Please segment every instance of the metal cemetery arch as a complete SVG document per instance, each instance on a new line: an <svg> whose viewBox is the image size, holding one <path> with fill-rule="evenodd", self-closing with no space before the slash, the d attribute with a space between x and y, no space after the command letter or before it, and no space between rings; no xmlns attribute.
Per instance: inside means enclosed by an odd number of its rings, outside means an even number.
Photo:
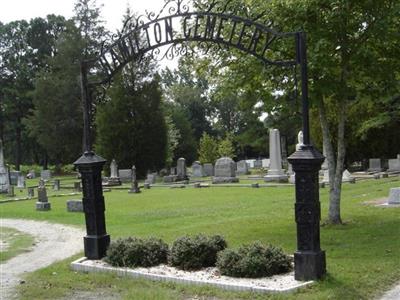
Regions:
<svg viewBox="0 0 400 300"><path fill-rule="evenodd" d="M84 154L74 163L82 174L83 200L87 234L84 238L85 255L90 259L99 259L105 256L110 239L106 229L104 213L105 209L101 178L101 170L106 161L93 152L90 132L92 104L91 91L94 86L110 82L113 76L129 62L142 59L146 53L155 56L160 54L160 47L170 45L163 57L171 57L191 51L195 51L187 42L197 41L201 48L207 52L212 45L227 49L233 47L256 57L263 63L285 67L299 65L301 72L301 86L304 145L288 158L296 175L296 189L295 220L297 224L297 250L294 255L295 267L295 278L299 280L320 279L325 273L325 252L320 249L320 211L318 173L324 157L310 144L306 49L305 33L301 32L287 33L279 33L269 28L268 24L258 22L260 16L254 18L248 17L244 18L236 15L239 10L230 8L230 1L219 7L217 1L199 11L191 12L188 5L179 0L168 0L158 15L151 13L132 19L123 34L119 35L115 41L103 47L97 59L81 62L81 77L82 99L84 106ZM280 39L293 39L297 57L290 59L276 59L271 47ZM95 74L90 69L100 65ZM144 40L138 39L143 36Z"/></svg>

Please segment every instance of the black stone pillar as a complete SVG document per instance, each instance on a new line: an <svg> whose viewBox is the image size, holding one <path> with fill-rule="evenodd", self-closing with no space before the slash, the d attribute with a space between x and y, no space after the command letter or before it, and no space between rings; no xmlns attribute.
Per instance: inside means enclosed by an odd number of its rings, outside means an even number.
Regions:
<svg viewBox="0 0 400 300"><path fill-rule="evenodd" d="M73 164L78 167L78 169L81 175L83 192L83 207L85 215L86 227L87 234L84 238L84 248L85 256L89 259L100 259L105 256L108 247L110 242L110 236L106 233L105 216L104 214L105 208L102 186L101 172L106 160L96 155L92 152L86 152Z"/></svg>
<svg viewBox="0 0 400 300"><path fill-rule="evenodd" d="M325 252L320 249L320 211L319 192L318 173L324 158L319 152L310 145L303 145L301 149L292 154L288 159L292 166L295 173L296 194L295 213L295 218L297 225L297 250L294 254L295 272L295 279L304 281L320 279L326 272Z"/></svg>

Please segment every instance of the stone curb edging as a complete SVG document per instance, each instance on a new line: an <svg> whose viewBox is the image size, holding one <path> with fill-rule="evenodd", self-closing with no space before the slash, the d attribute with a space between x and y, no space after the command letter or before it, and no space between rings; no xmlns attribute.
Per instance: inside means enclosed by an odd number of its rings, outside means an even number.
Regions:
<svg viewBox="0 0 400 300"><path fill-rule="evenodd" d="M277 289L271 288L232 284L226 284L217 282L188 279L173 276L153 274L149 274L144 272L136 271L132 269L107 266L93 266L85 265L84 263L88 258L83 257L71 263L71 269L75 271L84 272L108 272L116 274L119 276L126 276L164 282L170 282L189 285L198 285L211 286L232 291L242 291L264 293L285 293L294 291L299 288L307 286L315 282L313 281L309 281L300 283L296 286L285 289Z"/></svg>

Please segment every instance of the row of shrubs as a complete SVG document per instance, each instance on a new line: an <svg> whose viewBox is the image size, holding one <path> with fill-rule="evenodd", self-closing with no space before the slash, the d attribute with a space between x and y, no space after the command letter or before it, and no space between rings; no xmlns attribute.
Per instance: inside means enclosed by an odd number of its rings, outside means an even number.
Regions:
<svg viewBox="0 0 400 300"><path fill-rule="evenodd" d="M167 244L160 239L152 238L146 239L132 238L118 239L110 244L105 260L113 266L124 267L149 267L161 264L167 264L182 270L198 270L203 268L216 266L222 275L253 278L269 276L276 274L286 273L292 269L292 259L284 253L282 249L271 245L266 246L259 242L255 242L249 245L242 246L236 250L232 249L227 249L227 244L224 238L219 235L210 236L198 235L193 237L187 236L181 237L174 241L170 250Z"/></svg>

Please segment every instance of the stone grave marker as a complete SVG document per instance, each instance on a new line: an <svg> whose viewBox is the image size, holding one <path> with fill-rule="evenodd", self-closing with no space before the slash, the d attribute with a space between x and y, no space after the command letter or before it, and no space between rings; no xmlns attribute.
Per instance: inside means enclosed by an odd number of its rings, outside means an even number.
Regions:
<svg viewBox="0 0 400 300"><path fill-rule="evenodd" d="M388 172L400 172L400 159L398 158L394 159L390 159L389 158L388 163L389 169L388 167Z"/></svg>
<svg viewBox="0 0 400 300"><path fill-rule="evenodd" d="M74 183L74 191L77 192L81 192L82 188L81 190L81 182L79 181L75 182Z"/></svg>
<svg viewBox="0 0 400 300"><path fill-rule="evenodd" d="M170 170L170 175L176 175L176 168L175 167L171 167Z"/></svg>
<svg viewBox="0 0 400 300"><path fill-rule="evenodd" d="M212 182L213 184L224 183L230 183L239 182L239 180L236 176L235 171L236 168L235 163L231 158L227 157L222 157L217 160L215 166L215 171L214 169L215 174L213 178L212 177Z"/></svg>
<svg viewBox="0 0 400 300"><path fill-rule="evenodd" d="M288 182L288 177L285 173L282 167L281 149L280 142L280 137L278 129L269 129L269 143L270 163L270 167L266 176L264 176L264 181L269 182L273 181L278 182Z"/></svg>
<svg viewBox="0 0 400 300"><path fill-rule="evenodd" d="M203 167L199 161L195 161L192 165L192 177L204 177L204 174Z"/></svg>
<svg viewBox="0 0 400 300"><path fill-rule="evenodd" d="M55 191L59 191L60 189L60 179L55 179L53 183L53 190Z"/></svg>
<svg viewBox="0 0 400 300"><path fill-rule="evenodd" d="M262 159L262 167L265 168L269 168L270 166L270 159Z"/></svg>
<svg viewBox="0 0 400 300"><path fill-rule="evenodd" d="M214 176L214 167L212 163L205 163L203 166L204 175L209 177Z"/></svg>
<svg viewBox="0 0 400 300"><path fill-rule="evenodd" d="M141 192L139 187L138 184L136 173L136 168L134 164L131 169L131 190L130 188L129 193L139 193Z"/></svg>
<svg viewBox="0 0 400 300"><path fill-rule="evenodd" d="M112 159L112 160L110 164L110 176L108 180L108 185L112 186L116 186L121 185L121 181L119 177L118 171L118 167L115 159Z"/></svg>
<svg viewBox="0 0 400 300"><path fill-rule="evenodd" d="M41 170L41 172L40 176L43 180L47 180L51 179L52 175L51 176L51 171L49 170Z"/></svg>
<svg viewBox="0 0 400 300"><path fill-rule="evenodd" d="M7 196L12 197L16 196L15 195L14 190L14 186L10 185L9 184L7 192Z"/></svg>
<svg viewBox="0 0 400 300"><path fill-rule="evenodd" d="M124 183L131 182L132 177L131 172L132 174L132 170L130 169L120 169L118 172L119 177L121 181L122 182Z"/></svg>
<svg viewBox="0 0 400 300"><path fill-rule="evenodd" d="M371 172L380 172L382 171L381 160L382 159L376 158L371 158L373 159L369 159L369 167L368 171Z"/></svg>
<svg viewBox="0 0 400 300"><path fill-rule="evenodd" d="M389 195L388 204L399 204L400 206L400 187L396 188L391 188L390 191Z"/></svg>
<svg viewBox="0 0 400 300"><path fill-rule="evenodd" d="M236 163L236 174L239 175L246 175L250 173L248 169L248 166L245 160L241 160Z"/></svg>
<svg viewBox="0 0 400 300"><path fill-rule="evenodd" d="M151 184L155 184L156 182L157 174L155 173L149 173L148 175L147 173L147 177L145 181L145 182Z"/></svg>
<svg viewBox="0 0 400 300"><path fill-rule="evenodd" d="M38 196L38 200L36 203L36 210L43 211L47 211L51 209L51 205L48 201L47 193L45 185L43 179L40 179L38 189L37 187Z"/></svg>
<svg viewBox="0 0 400 300"><path fill-rule="evenodd" d="M254 168L262 168L263 167L262 162L262 160L258 159L254 161Z"/></svg>
<svg viewBox="0 0 400 300"><path fill-rule="evenodd" d="M342 175L342 182L344 182L355 183L355 179L347 169L345 170L344 171Z"/></svg>
<svg viewBox="0 0 400 300"><path fill-rule="evenodd" d="M246 163L248 163L249 168L252 169L254 168L254 164L256 160L254 159L250 159L246 160Z"/></svg>
<svg viewBox="0 0 400 300"><path fill-rule="evenodd" d="M66 203L67 207L67 211L70 212L82 212L84 211L83 207L83 203L82 200L68 200Z"/></svg>
<svg viewBox="0 0 400 300"><path fill-rule="evenodd" d="M10 176L8 168L5 165L3 151L3 145L1 139L0 140L0 193L8 193L9 188L10 184Z"/></svg>
<svg viewBox="0 0 400 300"><path fill-rule="evenodd" d="M34 196L34 188L32 187L28 187L27 191L28 193L28 198L33 198Z"/></svg>
<svg viewBox="0 0 400 300"><path fill-rule="evenodd" d="M18 182L18 179L20 175L22 175L20 171L10 171L10 184L14 186L17 186Z"/></svg>
<svg viewBox="0 0 400 300"><path fill-rule="evenodd" d="M187 175L186 162L185 158L179 158L177 161L177 180L180 181L186 180L188 179Z"/></svg>
<svg viewBox="0 0 400 300"><path fill-rule="evenodd" d="M17 188L24 189L26 186L25 178L24 175L20 174L18 177L17 184Z"/></svg>

